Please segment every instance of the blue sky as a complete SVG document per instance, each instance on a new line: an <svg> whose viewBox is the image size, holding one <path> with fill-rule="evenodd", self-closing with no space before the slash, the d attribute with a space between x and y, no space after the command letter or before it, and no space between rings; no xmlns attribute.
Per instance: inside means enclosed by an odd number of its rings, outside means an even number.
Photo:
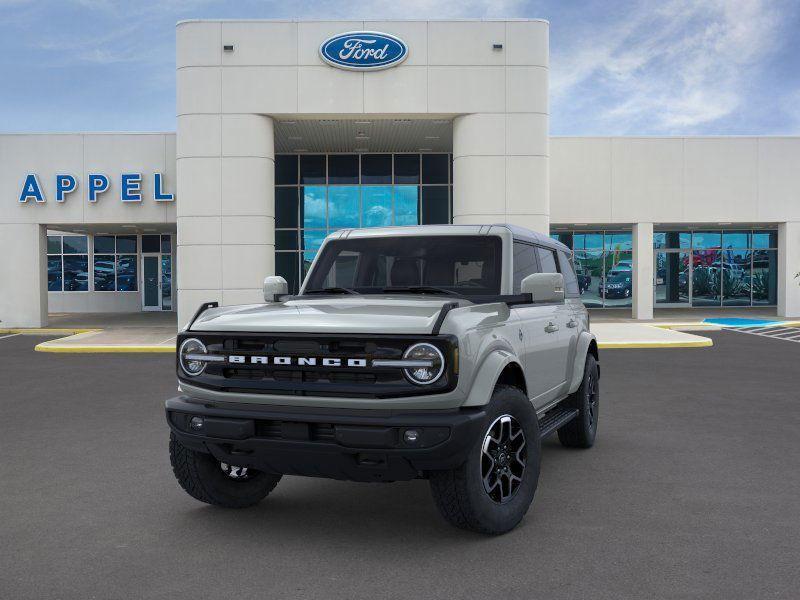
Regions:
<svg viewBox="0 0 800 600"><path fill-rule="evenodd" d="M0 0L0 131L171 131L175 129L174 23L186 18L422 18L539 17L551 21L551 134L560 135L800 134L800 2L796 0L613 1L435 0L372 0L365 2L318 0L263 1L145 0L126 2L111 0L71 0L49 1Z"/></svg>

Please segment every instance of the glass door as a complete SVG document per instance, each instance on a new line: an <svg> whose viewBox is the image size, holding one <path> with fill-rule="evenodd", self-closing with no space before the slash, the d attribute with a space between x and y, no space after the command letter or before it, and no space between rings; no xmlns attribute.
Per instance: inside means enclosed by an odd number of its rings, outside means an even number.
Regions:
<svg viewBox="0 0 800 600"><path fill-rule="evenodd" d="M161 254L143 255L142 256L142 272L143 276L142 297L142 311L158 311L162 310Z"/></svg>
<svg viewBox="0 0 800 600"><path fill-rule="evenodd" d="M655 251L654 256L655 302L658 307L688 307L690 303L690 292L692 281L691 263L688 251Z"/></svg>

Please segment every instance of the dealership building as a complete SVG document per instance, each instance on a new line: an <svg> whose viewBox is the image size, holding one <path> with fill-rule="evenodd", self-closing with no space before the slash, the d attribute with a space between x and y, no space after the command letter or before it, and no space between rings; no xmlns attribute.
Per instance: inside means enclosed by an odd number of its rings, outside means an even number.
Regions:
<svg viewBox="0 0 800 600"><path fill-rule="evenodd" d="M800 317L800 286L793 274L800 270L800 137L550 137L548 133L548 22L538 20L469 20L461 21L188 21L177 24L177 133L0 134L0 236L6 250L0 257L0 327L45 326L49 312L177 311L181 324L205 301L233 304L261 302L263 277L279 273L295 291L326 234L340 229L426 223L512 223L554 235L573 249L583 300L589 306L627 308L635 319L650 319L660 307L759 307L785 317Z"/></svg>

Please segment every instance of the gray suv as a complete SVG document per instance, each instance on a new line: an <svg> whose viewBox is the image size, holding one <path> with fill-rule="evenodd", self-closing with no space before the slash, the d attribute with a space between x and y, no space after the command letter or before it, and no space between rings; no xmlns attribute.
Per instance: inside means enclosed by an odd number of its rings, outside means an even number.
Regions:
<svg viewBox="0 0 800 600"><path fill-rule="evenodd" d="M284 473L373 483L428 478L436 504L446 520L459 527L492 534L507 532L519 523L531 504L538 483L542 438L555 432L564 446L586 448L593 445L597 429L600 374L596 341L590 330L569 248L551 238L510 225L447 225L337 231L326 238L297 295L289 296L284 278L268 276L264 285L265 304L223 307L205 303L178 336L177 365L180 395L166 402L172 468L180 484L194 499L236 509L256 504L272 491Z"/></svg>

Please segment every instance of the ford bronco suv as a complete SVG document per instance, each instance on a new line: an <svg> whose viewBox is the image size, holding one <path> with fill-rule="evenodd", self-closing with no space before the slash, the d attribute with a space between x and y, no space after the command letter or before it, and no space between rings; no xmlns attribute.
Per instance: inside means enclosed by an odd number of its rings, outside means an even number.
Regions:
<svg viewBox="0 0 800 600"><path fill-rule="evenodd" d="M569 248L545 236L509 225L442 225L336 231L325 239L297 295L288 296L284 278L268 276L264 285L265 304L223 307L205 303L177 338L177 368L180 395L166 402L171 464L181 486L197 500L225 507L248 507L269 495L284 474L373 482L428 479L437 508L455 526L491 534L507 532L519 523L531 504L538 483L542 437L557 432L562 445L584 449L593 445L598 424L599 379L598 350L580 294Z"/></svg>

